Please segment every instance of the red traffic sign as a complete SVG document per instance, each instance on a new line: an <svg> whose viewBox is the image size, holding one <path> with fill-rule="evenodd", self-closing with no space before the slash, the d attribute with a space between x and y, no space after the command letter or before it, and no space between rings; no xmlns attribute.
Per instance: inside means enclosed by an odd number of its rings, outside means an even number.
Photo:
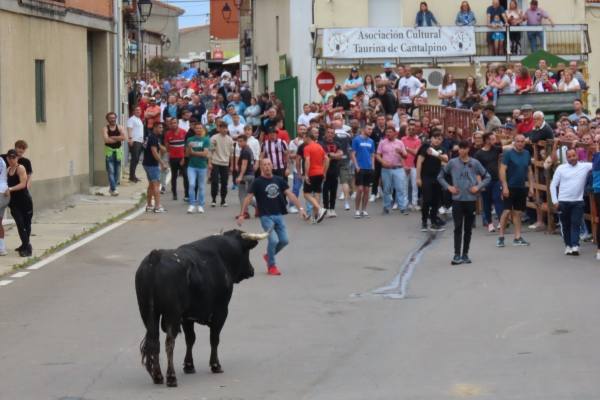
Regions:
<svg viewBox="0 0 600 400"><path fill-rule="evenodd" d="M321 71L316 77L316 84L319 90L323 89L324 90L329 91L334 88L335 84L335 76L331 73L327 71Z"/></svg>

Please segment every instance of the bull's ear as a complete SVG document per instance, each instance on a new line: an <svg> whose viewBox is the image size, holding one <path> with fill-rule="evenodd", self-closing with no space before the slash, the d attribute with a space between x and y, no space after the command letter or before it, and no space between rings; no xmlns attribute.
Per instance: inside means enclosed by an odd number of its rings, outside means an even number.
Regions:
<svg viewBox="0 0 600 400"><path fill-rule="evenodd" d="M255 240L253 240L243 239L242 242L244 249L250 250L254 248L258 245L259 242Z"/></svg>

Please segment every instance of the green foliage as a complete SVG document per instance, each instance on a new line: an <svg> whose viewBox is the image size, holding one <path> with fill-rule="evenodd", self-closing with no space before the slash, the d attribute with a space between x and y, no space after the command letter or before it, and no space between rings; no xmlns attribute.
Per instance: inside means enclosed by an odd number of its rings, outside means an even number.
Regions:
<svg viewBox="0 0 600 400"><path fill-rule="evenodd" d="M151 71L160 79L177 76L181 71L181 64L178 59L174 60L170 60L165 57L155 57L146 63L147 68Z"/></svg>

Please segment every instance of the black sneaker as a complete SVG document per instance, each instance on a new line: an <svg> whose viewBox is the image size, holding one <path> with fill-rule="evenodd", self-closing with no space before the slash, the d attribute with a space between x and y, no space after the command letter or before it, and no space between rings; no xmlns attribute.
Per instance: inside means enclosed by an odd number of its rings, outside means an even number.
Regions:
<svg viewBox="0 0 600 400"><path fill-rule="evenodd" d="M463 263L465 261L461 257L460 255L456 254L451 261L451 265L459 265Z"/></svg>
<svg viewBox="0 0 600 400"><path fill-rule="evenodd" d="M178 200L178 198L177 194L173 194L173 199L174 201Z"/></svg>
<svg viewBox="0 0 600 400"><path fill-rule="evenodd" d="M163 186L161 186L160 191L161 194L164 194L166 192L166 188Z"/></svg>
<svg viewBox="0 0 600 400"><path fill-rule="evenodd" d="M435 223L435 225L441 226L442 227L446 225L446 222L442 219L438 218Z"/></svg>
<svg viewBox="0 0 600 400"><path fill-rule="evenodd" d="M496 243L496 247L502 248L506 246L505 245L504 237L498 237Z"/></svg>
<svg viewBox="0 0 600 400"><path fill-rule="evenodd" d="M445 228L437 224L431 224L430 229L432 231L437 232L441 232L445 230Z"/></svg>
<svg viewBox="0 0 600 400"><path fill-rule="evenodd" d="M422 223L421 228L421 232L426 232L430 229L428 229L428 224L426 223Z"/></svg>
<svg viewBox="0 0 600 400"><path fill-rule="evenodd" d="M467 254L463 254L461 258L462 258L462 262L466 264L471 264L472 262L468 255Z"/></svg>
<svg viewBox="0 0 600 400"><path fill-rule="evenodd" d="M189 202L189 197L185 196L183 199L184 202Z"/></svg>
<svg viewBox="0 0 600 400"><path fill-rule="evenodd" d="M526 241L521 237L517 239L514 239L513 241L513 245L516 246L529 246L530 244L530 243Z"/></svg>

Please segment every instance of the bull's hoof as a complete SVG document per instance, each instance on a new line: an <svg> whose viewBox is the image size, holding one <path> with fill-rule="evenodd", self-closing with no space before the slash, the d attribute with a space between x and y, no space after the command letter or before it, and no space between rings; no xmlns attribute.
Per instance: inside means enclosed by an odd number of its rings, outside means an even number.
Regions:
<svg viewBox="0 0 600 400"><path fill-rule="evenodd" d="M195 368L193 364L186 364L188 365L184 365L183 369L184 373L188 374L192 374L196 373L196 372Z"/></svg>
<svg viewBox="0 0 600 400"><path fill-rule="evenodd" d="M169 387L176 387L178 386L177 382L177 378L174 376L169 376L168 378L167 376L166 386Z"/></svg>
<svg viewBox="0 0 600 400"><path fill-rule="evenodd" d="M164 382L163 376L161 375L159 376L153 377L153 380L154 384L163 384Z"/></svg>
<svg viewBox="0 0 600 400"><path fill-rule="evenodd" d="M211 365L211 369L212 373L216 373L215 374L219 373L223 373L223 370L220 364L213 364L215 365Z"/></svg>

